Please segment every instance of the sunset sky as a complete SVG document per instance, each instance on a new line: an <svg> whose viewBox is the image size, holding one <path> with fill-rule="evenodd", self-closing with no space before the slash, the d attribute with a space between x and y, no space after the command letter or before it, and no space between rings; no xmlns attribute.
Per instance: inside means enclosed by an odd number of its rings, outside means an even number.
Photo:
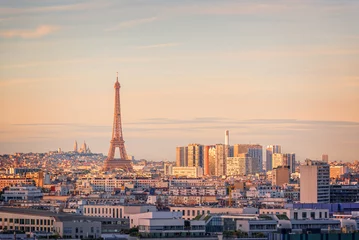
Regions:
<svg viewBox="0 0 359 240"><path fill-rule="evenodd" d="M328 153L330 160L353 161L359 158L359 1L349 0L180 0L105 0L97 1L53 0L0 0L0 153L29 152L44 152L61 148L65 151L72 150L75 139L81 144L85 140L93 152L108 153L113 117L114 91L113 85L118 70L121 84L122 119L127 152L135 157L153 160L175 160L175 147L191 143L214 144L224 142L224 130L230 130L230 144L242 143L281 144L283 152L296 152L298 160L319 159L322 153Z"/></svg>

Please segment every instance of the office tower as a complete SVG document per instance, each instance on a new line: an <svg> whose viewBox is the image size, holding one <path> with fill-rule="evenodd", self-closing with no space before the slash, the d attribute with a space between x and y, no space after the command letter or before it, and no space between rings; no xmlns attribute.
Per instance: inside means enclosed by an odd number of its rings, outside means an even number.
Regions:
<svg viewBox="0 0 359 240"><path fill-rule="evenodd" d="M249 154L249 155L255 162L255 158L257 162L258 160L258 167L259 165L258 172L261 172L263 169L263 160L262 162L263 156L263 149L261 145L257 144L235 144L233 147L233 157L237 157L241 154Z"/></svg>
<svg viewBox="0 0 359 240"><path fill-rule="evenodd" d="M273 160L272 159L272 155L275 153L281 153L281 146L279 145L269 145L268 147L267 145L266 152L266 171L268 171L272 170L273 166L272 165Z"/></svg>
<svg viewBox="0 0 359 240"><path fill-rule="evenodd" d="M251 157L247 154L243 153L244 154L240 154L236 157L227 157L226 166L226 175L229 176L243 176L245 175L258 173L259 166L258 163L257 159L255 159Z"/></svg>
<svg viewBox="0 0 359 240"><path fill-rule="evenodd" d="M300 203L330 203L330 185L329 164L322 161L317 161L306 159L305 164L300 166Z"/></svg>
<svg viewBox="0 0 359 240"><path fill-rule="evenodd" d="M214 171L215 168L214 165L213 160L215 160L215 146L211 145L206 145L208 146L204 146L203 155L204 163L203 171L204 169L204 175L209 176L214 174L214 172L213 170L211 174L211 164ZM214 149L214 153L213 155L213 151Z"/></svg>
<svg viewBox="0 0 359 240"><path fill-rule="evenodd" d="M329 159L328 154L323 154L322 157L322 161L327 162L325 163L329 163Z"/></svg>
<svg viewBox="0 0 359 240"><path fill-rule="evenodd" d="M118 80L118 73L117 75L116 82L114 86L115 90L115 103L114 114L112 134L112 138L110 144L109 152L104 164L104 170L122 169L128 171L133 171L132 165L132 161L128 160L127 154L124 143L125 143L123 136L122 129L122 124L120 104L120 84ZM115 151L118 147L120 154L120 158L115 158Z"/></svg>
<svg viewBox="0 0 359 240"><path fill-rule="evenodd" d="M74 146L74 152L78 152L78 146L77 141L75 141Z"/></svg>
<svg viewBox="0 0 359 240"><path fill-rule="evenodd" d="M295 173L296 167L296 160L295 153L287 153L282 155L284 155L284 161L285 165L283 166L289 166L289 169L290 173Z"/></svg>
<svg viewBox="0 0 359 240"><path fill-rule="evenodd" d="M187 166L188 162L188 147L186 146L182 147L176 147L176 166L178 167L182 167Z"/></svg>
<svg viewBox="0 0 359 240"><path fill-rule="evenodd" d="M188 162L187 166L190 167L202 167L203 169L203 145L197 144L189 144L188 147Z"/></svg>
<svg viewBox="0 0 359 240"><path fill-rule="evenodd" d="M289 166L280 166L278 167L273 169L272 172L272 185L277 186L281 186L284 184L285 184L289 183L290 175L290 170Z"/></svg>
<svg viewBox="0 0 359 240"><path fill-rule="evenodd" d="M333 179L339 178L344 174L348 172L348 168L345 166L330 166L330 178L335 178Z"/></svg>
<svg viewBox="0 0 359 240"><path fill-rule="evenodd" d="M216 158L215 163L216 161L215 175L217 176L226 175L226 148L224 144L216 144Z"/></svg>
<svg viewBox="0 0 359 240"><path fill-rule="evenodd" d="M276 168L280 166L287 166L287 164L286 160L284 156L284 154L279 153L275 153L273 154L272 155L272 169Z"/></svg>
<svg viewBox="0 0 359 240"><path fill-rule="evenodd" d="M214 176L216 175L216 167L217 169L216 160L216 146L211 146L208 151L209 163L209 175Z"/></svg>
<svg viewBox="0 0 359 240"><path fill-rule="evenodd" d="M225 145L229 145L229 130L226 130L225 133Z"/></svg>

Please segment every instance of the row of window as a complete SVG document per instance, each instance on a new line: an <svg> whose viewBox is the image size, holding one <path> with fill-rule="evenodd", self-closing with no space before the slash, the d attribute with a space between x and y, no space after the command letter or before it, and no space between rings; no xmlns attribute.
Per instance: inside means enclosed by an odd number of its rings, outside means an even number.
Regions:
<svg viewBox="0 0 359 240"><path fill-rule="evenodd" d="M54 222L54 220L46 219L22 219L4 218L0 218L0 222L2 222L7 223L5 222L11 223L23 225L47 225L52 226Z"/></svg>

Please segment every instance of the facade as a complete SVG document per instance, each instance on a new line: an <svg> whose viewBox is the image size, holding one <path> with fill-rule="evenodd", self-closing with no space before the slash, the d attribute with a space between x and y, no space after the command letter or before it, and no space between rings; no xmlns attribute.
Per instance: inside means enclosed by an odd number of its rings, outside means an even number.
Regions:
<svg viewBox="0 0 359 240"><path fill-rule="evenodd" d="M226 146L223 144L216 144L216 154L215 163L216 167L215 170L215 175L217 176L226 175Z"/></svg>
<svg viewBox="0 0 359 240"><path fill-rule="evenodd" d="M188 147L186 146L182 147L177 147L176 150L176 166L179 167L183 167L188 165Z"/></svg>
<svg viewBox="0 0 359 240"><path fill-rule="evenodd" d="M259 213L261 214L278 215L284 215L288 217L290 219L297 220L318 219L329 219L329 210L327 209L294 209L290 208L284 209L286 208L281 208L279 209L259 209Z"/></svg>
<svg viewBox="0 0 359 240"><path fill-rule="evenodd" d="M216 153L216 146L211 146L208 151L209 165L209 175L211 176L215 176L216 174L217 164L216 166L217 161L216 163L217 158Z"/></svg>
<svg viewBox="0 0 359 240"><path fill-rule="evenodd" d="M304 165L300 165L300 171L301 175L300 180L300 203L330 203L330 186L329 179L330 181L329 172L329 165L322 161L316 161L307 159Z"/></svg>
<svg viewBox="0 0 359 240"><path fill-rule="evenodd" d="M189 144L188 147L188 162L187 166L190 167L203 167L203 145L197 144Z"/></svg>
<svg viewBox="0 0 359 240"><path fill-rule="evenodd" d="M258 170L260 173L263 169L263 148L261 145L257 144L235 144L233 147L233 157L237 157L241 154L249 154L249 155L255 162L255 158L257 162L258 160L258 166L259 166Z"/></svg>
<svg viewBox="0 0 359 240"><path fill-rule="evenodd" d="M284 156L284 160L286 164L286 166L289 166L289 169L290 173L295 173L296 171L296 160L295 153L285 153Z"/></svg>
<svg viewBox="0 0 359 240"><path fill-rule="evenodd" d="M35 185L35 181L31 179L27 178L20 178L11 177L7 178L0 178L0 190L5 189L3 188L11 186L28 185Z"/></svg>
<svg viewBox="0 0 359 240"><path fill-rule="evenodd" d="M109 218L128 218L133 214L143 213L148 212L156 212L157 210L156 206L150 205L84 205L83 208L83 214L86 216L96 217Z"/></svg>
<svg viewBox="0 0 359 240"><path fill-rule="evenodd" d="M285 184L288 184L289 182L290 171L289 166L280 166L278 167L273 169L272 172L272 185L279 186L281 186Z"/></svg>
<svg viewBox="0 0 359 240"><path fill-rule="evenodd" d="M131 226L135 226L139 228L139 232L142 237L160 238L167 237L200 237L205 235L205 221L187 221L183 219L180 212L157 212L155 213L149 213L135 214L131 216Z"/></svg>
<svg viewBox="0 0 359 240"><path fill-rule="evenodd" d="M229 176L245 176L245 175L258 173L259 169L259 163L257 159L255 158L250 157L249 154L239 154L238 157L228 157L227 159L226 174Z"/></svg>
<svg viewBox="0 0 359 240"><path fill-rule="evenodd" d="M330 185L330 202L333 203L354 203L359 201L359 186L357 185Z"/></svg>
<svg viewBox="0 0 359 240"><path fill-rule="evenodd" d="M325 163L329 163L329 159L328 154L323 154L322 157L322 161L327 162Z"/></svg>
<svg viewBox="0 0 359 240"><path fill-rule="evenodd" d="M272 155L276 153L281 153L281 146L279 145L269 145L268 147L267 145L266 152L266 171L268 171L272 170L273 166L272 165L273 161L272 159Z"/></svg>
<svg viewBox="0 0 359 240"><path fill-rule="evenodd" d="M280 166L286 166L287 164L285 160L284 154L280 153L273 153L272 156L272 169L276 168Z"/></svg>
<svg viewBox="0 0 359 240"><path fill-rule="evenodd" d="M5 190L3 195L2 195L6 203L7 202L11 200L15 200L34 201L38 201L42 199L43 198L43 194L40 189L34 186L18 186L16 187L10 187L10 189L9 190Z"/></svg>
<svg viewBox="0 0 359 240"><path fill-rule="evenodd" d="M172 170L172 175L176 176L177 177L182 177L195 178L202 177L203 175L203 171L202 167L173 167Z"/></svg>
<svg viewBox="0 0 359 240"><path fill-rule="evenodd" d="M348 170L346 166L330 166L330 178L337 179L335 178L340 178L341 176L342 175L348 172Z"/></svg>
<svg viewBox="0 0 359 240"><path fill-rule="evenodd" d="M214 146L206 145L208 146L204 146L204 174L205 176L209 176L211 175L210 170L210 149Z"/></svg>

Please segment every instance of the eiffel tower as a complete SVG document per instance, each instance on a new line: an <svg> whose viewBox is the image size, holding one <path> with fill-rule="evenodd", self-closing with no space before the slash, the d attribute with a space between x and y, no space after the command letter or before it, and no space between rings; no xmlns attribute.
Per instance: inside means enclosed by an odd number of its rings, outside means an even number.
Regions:
<svg viewBox="0 0 359 240"><path fill-rule="evenodd" d="M117 78L116 82L114 86L115 90L115 100L114 117L112 134L112 138L110 142L110 146L108 155L104 165L104 170L106 171L116 169L122 169L128 171L132 171L132 167L131 160L128 160L123 138L122 129L121 115L120 102L120 84L118 80L118 72L117 74ZM115 152L116 148L119 148L120 158L118 159L115 158Z"/></svg>

